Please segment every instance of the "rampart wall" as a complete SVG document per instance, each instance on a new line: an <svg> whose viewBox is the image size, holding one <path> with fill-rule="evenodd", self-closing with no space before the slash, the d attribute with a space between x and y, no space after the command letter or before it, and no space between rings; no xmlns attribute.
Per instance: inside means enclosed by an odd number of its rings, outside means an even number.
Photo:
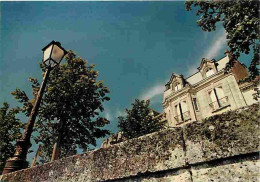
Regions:
<svg viewBox="0 0 260 182"><path fill-rule="evenodd" d="M78 182L90 182L99 181L146 182L150 181L155 182L201 182L208 181L221 182L226 181L257 182L260 176L259 147L259 105L252 105L252 106L214 116L201 122L195 122L187 125L181 128L172 128L164 130L113 145L107 148L102 148L82 154L73 156L31 168L15 172L0 176L0 181L5 181L12 182L33 181L38 182L42 181L55 182L63 181Z"/></svg>

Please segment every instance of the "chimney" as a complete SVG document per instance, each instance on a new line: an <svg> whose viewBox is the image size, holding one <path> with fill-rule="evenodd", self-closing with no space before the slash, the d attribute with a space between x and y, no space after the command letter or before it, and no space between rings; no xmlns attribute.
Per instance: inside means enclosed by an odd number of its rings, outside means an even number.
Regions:
<svg viewBox="0 0 260 182"><path fill-rule="evenodd" d="M231 52L227 49L226 49L224 54L226 54L229 58L229 60L233 60L233 56Z"/></svg>

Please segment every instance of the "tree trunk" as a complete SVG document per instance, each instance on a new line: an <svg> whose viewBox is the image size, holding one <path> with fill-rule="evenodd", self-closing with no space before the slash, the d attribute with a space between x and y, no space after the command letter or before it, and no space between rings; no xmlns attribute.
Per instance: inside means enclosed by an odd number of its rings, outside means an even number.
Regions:
<svg viewBox="0 0 260 182"><path fill-rule="evenodd" d="M41 145L39 145L38 149L34 157L31 167L34 167L36 163L38 155L39 155L41 149Z"/></svg>
<svg viewBox="0 0 260 182"><path fill-rule="evenodd" d="M60 128L57 141L56 141L54 145L53 150L51 161L51 162L58 159L60 154L60 146L62 131L63 122L61 120L60 122Z"/></svg>

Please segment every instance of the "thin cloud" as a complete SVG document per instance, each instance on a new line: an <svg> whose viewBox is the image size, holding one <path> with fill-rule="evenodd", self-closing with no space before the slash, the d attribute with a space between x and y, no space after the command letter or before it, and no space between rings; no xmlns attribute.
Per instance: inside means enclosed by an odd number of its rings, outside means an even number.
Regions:
<svg viewBox="0 0 260 182"><path fill-rule="evenodd" d="M137 98L140 98L142 100L148 100L148 98L151 102L149 103L154 104L161 103L162 101L163 91L164 93L165 88L164 84L169 80L166 81L155 85L150 88L146 89L141 95L141 96ZM107 119L111 121L111 120L116 119L116 121L118 117L121 116L125 117L127 115L126 111L119 108L113 109L115 110L111 111L111 107L110 109L106 109L105 116Z"/></svg>
<svg viewBox="0 0 260 182"><path fill-rule="evenodd" d="M224 29L222 29L216 36L213 40L213 44L204 52L203 57L210 59L212 59L216 57L219 53L219 52L226 44L226 34Z"/></svg>
<svg viewBox="0 0 260 182"><path fill-rule="evenodd" d="M202 55L193 65L189 65L187 73L187 77L188 76L196 72L197 70L198 65L199 65L202 58L206 58L211 59L215 58L220 52L222 48L224 48L226 45L226 34L224 28L217 33L213 39L212 43L210 44L209 45L208 49L206 49Z"/></svg>
<svg viewBox="0 0 260 182"><path fill-rule="evenodd" d="M123 116L123 117L127 115L124 109L123 111L118 109L116 111L116 117Z"/></svg>
<svg viewBox="0 0 260 182"><path fill-rule="evenodd" d="M197 68L199 63L197 62L196 61L196 65L192 65L188 67L188 70L186 74L185 73L186 77L187 77L197 72L198 71Z"/></svg>
<svg viewBox="0 0 260 182"><path fill-rule="evenodd" d="M154 86L153 87L148 89L143 92L143 94L141 94L140 98L143 100L148 100L148 99L152 101L156 96L161 95L163 94L164 90L165 89L164 84L160 83L161 84L158 84Z"/></svg>
<svg viewBox="0 0 260 182"><path fill-rule="evenodd" d="M111 121L113 118L110 113L111 112L106 111L105 114L105 118Z"/></svg>
<svg viewBox="0 0 260 182"><path fill-rule="evenodd" d="M126 116L126 114L125 110L121 110L118 108L113 111L106 109L105 114L104 112L104 117L111 121L118 118L120 116Z"/></svg>

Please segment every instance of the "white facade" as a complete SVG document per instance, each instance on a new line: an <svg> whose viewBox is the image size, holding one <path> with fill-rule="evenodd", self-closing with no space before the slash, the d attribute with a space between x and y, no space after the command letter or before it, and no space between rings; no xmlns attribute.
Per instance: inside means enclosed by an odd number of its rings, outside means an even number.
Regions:
<svg viewBox="0 0 260 182"><path fill-rule="evenodd" d="M172 74L170 81L165 85L166 89L163 96L163 102L164 112L169 126L180 126L187 123L203 119L229 110L233 110L244 106L253 104L258 101L253 99L252 93L253 93L252 89L246 89L242 90L238 84L238 79L245 78L248 74L246 67L237 61L236 62L236 66L232 69L231 73L224 74L224 69L229 59L228 55L218 61L203 59L198 69L199 71L185 79L182 75Z"/></svg>

